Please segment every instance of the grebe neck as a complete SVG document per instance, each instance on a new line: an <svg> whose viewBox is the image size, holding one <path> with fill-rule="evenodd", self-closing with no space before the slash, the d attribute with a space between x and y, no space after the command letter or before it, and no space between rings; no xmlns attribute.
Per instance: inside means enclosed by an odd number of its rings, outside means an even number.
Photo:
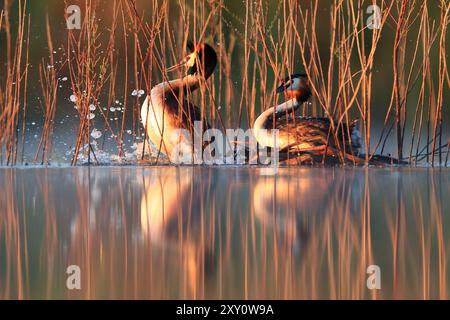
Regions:
<svg viewBox="0 0 450 320"><path fill-rule="evenodd" d="M164 96L173 95L177 96L182 91L186 92L189 91L194 91L198 89L203 78L197 75L188 75L178 79L167 81L162 82L154 87L152 90L152 94L163 94Z"/></svg>
<svg viewBox="0 0 450 320"><path fill-rule="evenodd" d="M287 113L285 112L293 111L297 110L301 103L299 103L298 99L295 97L287 101L274 107L269 108L265 111L255 120L253 128L255 137L259 144L265 147L270 147L274 148L278 146L274 145L276 144L275 137L271 129L277 129L273 127L273 122Z"/></svg>

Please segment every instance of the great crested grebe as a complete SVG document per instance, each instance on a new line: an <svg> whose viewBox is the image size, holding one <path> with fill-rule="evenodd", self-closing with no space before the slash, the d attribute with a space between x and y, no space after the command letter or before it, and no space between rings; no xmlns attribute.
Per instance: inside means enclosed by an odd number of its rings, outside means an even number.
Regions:
<svg viewBox="0 0 450 320"><path fill-rule="evenodd" d="M330 119L322 117L308 117L282 118L293 113L305 102L309 99L311 92L306 74L299 73L290 76L283 80L282 84L277 88L276 92L285 94L287 101L275 107L270 108L262 113L256 120L253 127L256 140L262 146L271 148L278 147L280 154L291 154L300 162L320 162L324 160L331 160L336 161L338 156L331 129ZM357 155L361 146L359 133L356 127L356 121L336 129L340 134L339 142L345 141L345 145L340 148L345 148L345 160L362 161ZM278 138L276 144L271 129L278 129ZM343 136L348 138L342 140Z"/></svg>
<svg viewBox="0 0 450 320"><path fill-rule="evenodd" d="M217 63L217 57L216 53L212 47L206 44L193 45L192 43L187 43L190 53L182 62L166 70L170 71L183 66L187 67L187 75L181 78L174 80L161 82L153 88L141 107L141 119L147 135L154 145L170 159L173 151L177 148L185 154L191 153L193 149L193 142L194 134L201 135L205 130L209 128L209 124L202 114L200 109L188 101L186 97L189 93L199 88L202 82L206 81L210 77L214 70ZM183 136L179 134L179 129L184 129L191 133L190 139L183 139ZM201 121L201 132L194 132L194 121Z"/></svg>

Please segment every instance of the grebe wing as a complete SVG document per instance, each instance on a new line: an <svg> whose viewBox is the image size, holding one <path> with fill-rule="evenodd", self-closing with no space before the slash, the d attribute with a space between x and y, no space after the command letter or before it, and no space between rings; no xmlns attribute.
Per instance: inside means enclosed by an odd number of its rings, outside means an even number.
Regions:
<svg viewBox="0 0 450 320"><path fill-rule="evenodd" d="M297 117L290 119L277 119L277 129L280 130L280 134L288 133L290 135L295 135L298 140L306 138L310 138L316 136L323 136L327 137L330 127L330 122L328 118L308 117Z"/></svg>
<svg viewBox="0 0 450 320"><path fill-rule="evenodd" d="M280 131L280 134L287 134L299 142L307 142L314 146L327 145L334 146L334 140L330 135L330 119L325 117L304 117L298 116L292 119L277 119L277 127ZM353 121L349 123L343 123L337 128L339 141L345 141L345 146L347 150L351 149L353 153L358 154L361 147L361 141L359 131L357 127L357 121Z"/></svg>

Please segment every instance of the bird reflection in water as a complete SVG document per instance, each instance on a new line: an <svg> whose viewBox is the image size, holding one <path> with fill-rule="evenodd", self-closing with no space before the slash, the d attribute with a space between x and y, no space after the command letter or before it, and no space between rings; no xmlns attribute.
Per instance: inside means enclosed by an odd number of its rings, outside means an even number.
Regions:
<svg viewBox="0 0 450 320"><path fill-rule="evenodd" d="M168 259L175 257L178 261L173 264L182 268L180 273L184 289L183 298L198 298L204 290L199 287L203 284L204 275L213 272L214 259L211 244L212 242L207 239L208 234L205 229L205 219L210 220L203 213L201 186L204 178L200 179L195 170L185 168L169 167L157 174L150 174L144 177L143 186L144 191L141 200L140 221L142 236L151 245L154 250L163 250Z"/></svg>
<svg viewBox="0 0 450 320"><path fill-rule="evenodd" d="M291 250L294 257L299 258L308 242L310 236L309 231L305 223L306 215L308 211L307 205L312 203L316 204L321 202L317 198L326 197L329 187L326 177L319 177L313 180L300 177L296 179L291 179L282 176L278 177L274 176L260 176L257 181L253 189L252 197L254 214L256 219L263 227L271 230L274 234L280 244L283 244Z"/></svg>

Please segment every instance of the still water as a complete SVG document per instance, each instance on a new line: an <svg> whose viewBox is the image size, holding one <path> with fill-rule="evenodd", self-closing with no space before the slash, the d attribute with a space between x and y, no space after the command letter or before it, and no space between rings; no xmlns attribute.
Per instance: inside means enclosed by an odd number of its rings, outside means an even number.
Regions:
<svg viewBox="0 0 450 320"><path fill-rule="evenodd" d="M24 168L0 169L0 298L51 299L166 299L190 298L201 299L335 299L448 298L450 287L449 269L450 211L450 169L402 168L280 168L276 175L267 175L258 168L150 167L68 167L62 168ZM66 269L69 265L76 265L80 268L81 290L68 290ZM369 276L366 272L369 265L377 265L380 269L381 290L368 290L366 283Z"/></svg>

